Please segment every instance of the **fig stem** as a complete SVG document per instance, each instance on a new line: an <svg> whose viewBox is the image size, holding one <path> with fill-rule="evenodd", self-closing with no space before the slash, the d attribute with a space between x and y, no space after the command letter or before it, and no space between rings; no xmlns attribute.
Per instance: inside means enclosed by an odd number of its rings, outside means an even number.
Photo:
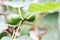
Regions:
<svg viewBox="0 0 60 40"><path fill-rule="evenodd" d="M19 29L20 29L20 27L26 19L25 17L24 20L20 21L18 25L18 28L17 28L15 33L14 32L12 36L14 36L13 39L14 40L15 40L16 37ZM15 34L15 36L13 35Z"/></svg>
<svg viewBox="0 0 60 40"><path fill-rule="evenodd" d="M36 13L32 13L29 17L26 18L28 19L34 15Z"/></svg>
<svg viewBox="0 0 60 40"><path fill-rule="evenodd" d="M21 12L20 7L18 7L18 12L21 18L22 20L23 18Z"/></svg>

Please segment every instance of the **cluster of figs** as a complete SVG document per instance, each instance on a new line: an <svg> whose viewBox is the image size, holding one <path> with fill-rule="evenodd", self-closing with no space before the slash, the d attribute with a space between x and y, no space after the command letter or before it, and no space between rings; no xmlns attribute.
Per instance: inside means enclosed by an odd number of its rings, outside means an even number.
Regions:
<svg viewBox="0 0 60 40"><path fill-rule="evenodd" d="M11 14L13 15L9 15L7 19L7 23L11 25L15 25L20 21L22 20L20 15L18 14ZM29 18L30 19L24 18L27 20L25 21L32 22L35 20L35 15L34 15Z"/></svg>

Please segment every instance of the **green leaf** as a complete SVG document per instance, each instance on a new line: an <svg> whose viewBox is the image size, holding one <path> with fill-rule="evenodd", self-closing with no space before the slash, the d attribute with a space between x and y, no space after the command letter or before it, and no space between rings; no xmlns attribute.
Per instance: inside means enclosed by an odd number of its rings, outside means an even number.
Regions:
<svg viewBox="0 0 60 40"><path fill-rule="evenodd" d="M7 1L11 1L13 0L9 0Z"/></svg>
<svg viewBox="0 0 60 40"><path fill-rule="evenodd" d="M43 5L46 9L47 8L48 11L58 9L56 8L60 7L60 3L56 3L48 2ZM57 4L58 4L58 5L57 6Z"/></svg>
<svg viewBox="0 0 60 40"><path fill-rule="evenodd" d="M46 11L46 8L43 6L37 3L33 3L31 4L30 5L28 11L31 12L35 12Z"/></svg>
<svg viewBox="0 0 60 40"><path fill-rule="evenodd" d="M16 40L32 40L32 38L30 36L24 35L22 36L21 36L17 38L14 39ZM6 36L1 39L2 40L13 40L13 39L7 36Z"/></svg>
<svg viewBox="0 0 60 40"><path fill-rule="evenodd" d="M3 33L5 32L1 33L0 34L0 39L5 36L7 36L7 33Z"/></svg>
<svg viewBox="0 0 60 40"><path fill-rule="evenodd" d="M30 23L26 23L24 22L20 28L21 28L21 32L20 35L28 35L29 36L30 35L29 30L30 29L32 28L32 24Z"/></svg>
<svg viewBox="0 0 60 40"><path fill-rule="evenodd" d="M10 37L6 36L1 39L2 40L12 40Z"/></svg>
<svg viewBox="0 0 60 40"><path fill-rule="evenodd" d="M44 4L34 3L30 4L28 11L31 12L43 12L48 11L55 10L60 8L60 3L57 3L47 2Z"/></svg>
<svg viewBox="0 0 60 40"><path fill-rule="evenodd" d="M20 34L21 36L24 35L29 35L29 31L25 29L22 29Z"/></svg>
<svg viewBox="0 0 60 40"><path fill-rule="evenodd" d="M25 29L24 30L26 29L27 30L31 29L34 25L33 22L31 22L25 21L20 28L21 28L21 30Z"/></svg>
<svg viewBox="0 0 60 40"><path fill-rule="evenodd" d="M58 40L58 31L57 30L53 30L48 32L42 37L42 40Z"/></svg>
<svg viewBox="0 0 60 40"><path fill-rule="evenodd" d="M58 16L59 12L53 12L55 13L51 13L41 18L41 21L45 24L53 26L51 25L53 25L57 26L55 25L58 25Z"/></svg>
<svg viewBox="0 0 60 40"><path fill-rule="evenodd" d="M21 33L19 34L24 35L28 35L29 36L30 35L29 31L33 26L34 25L33 22L30 22L26 21L21 25L20 29L21 27Z"/></svg>
<svg viewBox="0 0 60 40"><path fill-rule="evenodd" d="M26 35L24 35L19 37L15 40L32 40L32 38Z"/></svg>
<svg viewBox="0 0 60 40"><path fill-rule="evenodd" d="M60 2L56 3L54 3L54 4L56 8L60 8Z"/></svg>

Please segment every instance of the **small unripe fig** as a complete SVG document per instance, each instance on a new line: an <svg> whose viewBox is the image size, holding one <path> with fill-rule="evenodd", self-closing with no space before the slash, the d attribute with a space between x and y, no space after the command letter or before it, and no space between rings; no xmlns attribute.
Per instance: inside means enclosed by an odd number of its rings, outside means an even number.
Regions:
<svg viewBox="0 0 60 40"><path fill-rule="evenodd" d="M28 19L27 20L27 21L32 22L35 20L35 16L34 15L32 16Z"/></svg>
<svg viewBox="0 0 60 40"><path fill-rule="evenodd" d="M8 15L7 22L9 24L14 25L18 23L21 19L21 17L17 14L10 14L12 15Z"/></svg>

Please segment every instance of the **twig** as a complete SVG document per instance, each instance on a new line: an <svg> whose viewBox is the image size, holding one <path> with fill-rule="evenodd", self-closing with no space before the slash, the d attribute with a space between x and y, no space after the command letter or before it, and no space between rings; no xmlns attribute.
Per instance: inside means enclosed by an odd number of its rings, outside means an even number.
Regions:
<svg viewBox="0 0 60 40"><path fill-rule="evenodd" d="M26 19L25 17L23 20L23 16L22 18L20 7L18 7L18 11L20 16L22 20L22 21L19 22L18 27L16 30L15 35L14 37L14 35L13 33L14 38L13 36L13 40L15 40L15 39L17 35L17 33L20 28L20 27Z"/></svg>
<svg viewBox="0 0 60 40"><path fill-rule="evenodd" d="M26 18L28 19L34 15L36 13L32 13L29 17Z"/></svg>
<svg viewBox="0 0 60 40"><path fill-rule="evenodd" d="M16 38L18 30L19 30L20 26L22 21L20 21L17 29L15 33L14 40Z"/></svg>
<svg viewBox="0 0 60 40"><path fill-rule="evenodd" d="M3 2L6 0L0 0L0 1L2 4L1 3L2 9L2 13L5 19L5 23L7 19L6 12L6 7L7 6L3 5Z"/></svg>
<svg viewBox="0 0 60 40"><path fill-rule="evenodd" d="M18 27L15 33L15 37L13 34L14 37L13 40L15 40L16 37L19 29L20 29L20 27L26 19L25 17L25 19L19 22Z"/></svg>
<svg viewBox="0 0 60 40"><path fill-rule="evenodd" d="M18 11L21 18L22 19L24 18L22 17L20 7L18 7Z"/></svg>

